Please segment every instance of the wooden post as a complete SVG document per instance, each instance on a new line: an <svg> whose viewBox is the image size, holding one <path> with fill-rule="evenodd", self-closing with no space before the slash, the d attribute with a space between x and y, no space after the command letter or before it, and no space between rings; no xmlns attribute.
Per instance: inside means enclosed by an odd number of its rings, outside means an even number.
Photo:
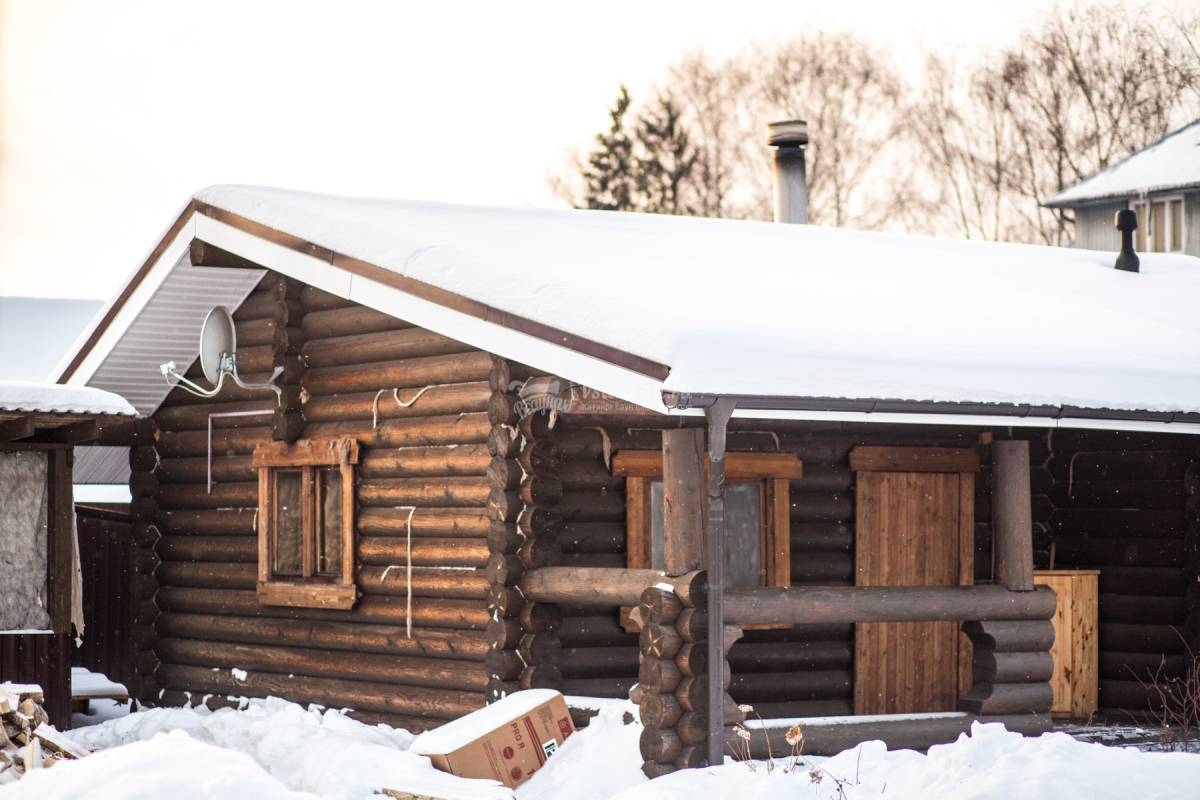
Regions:
<svg viewBox="0 0 1200 800"><path fill-rule="evenodd" d="M699 428L682 428L663 431L664 549L664 570L668 575L675 576L701 569L703 561L703 534L704 430Z"/></svg>
<svg viewBox="0 0 1200 800"><path fill-rule="evenodd" d="M993 442L993 516L995 581L1012 591L1030 591L1034 589L1033 573L1032 517L1029 446L1027 440L1007 440Z"/></svg>
<svg viewBox="0 0 1200 800"><path fill-rule="evenodd" d="M724 506L722 492L725 475L725 457L727 426L735 407L735 401L719 397L706 411L708 427L709 456L707 490L708 497L707 538L708 665L710 670L707 697L708 726L707 757L709 766L723 764L724 750L724 666L725 660L723 608L724 579L723 575L724 527Z"/></svg>

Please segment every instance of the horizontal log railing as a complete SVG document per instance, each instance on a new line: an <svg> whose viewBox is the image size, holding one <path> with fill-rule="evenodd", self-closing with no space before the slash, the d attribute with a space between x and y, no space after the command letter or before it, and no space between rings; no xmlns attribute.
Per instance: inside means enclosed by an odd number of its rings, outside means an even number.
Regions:
<svg viewBox="0 0 1200 800"><path fill-rule="evenodd" d="M1045 620L1053 617L1056 605L1055 593L1043 587L1027 592L1015 592L998 585L977 585L961 587L883 587L726 589L723 606L725 622L732 625L877 622Z"/></svg>
<svg viewBox="0 0 1200 800"><path fill-rule="evenodd" d="M679 577L669 577L659 570L593 567L572 567L542 567L526 573L519 585L526 599L542 602L614 607L621 606L637 606L645 589L660 583L667 584L682 598L698 598L703 589L703 581L695 573Z"/></svg>

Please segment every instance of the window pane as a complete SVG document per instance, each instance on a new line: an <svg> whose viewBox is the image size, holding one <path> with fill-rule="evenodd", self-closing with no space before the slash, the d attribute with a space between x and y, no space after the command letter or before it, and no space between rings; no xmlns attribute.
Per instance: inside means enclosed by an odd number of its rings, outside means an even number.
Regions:
<svg viewBox="0 0 1200 800"><path fill-rule="evenodd" d="M1165 239L1166 227L1166 204L1162 202L1156 202L1151 205L1151 234L1152 240L1150 249L1154 252L1164 252L1166 243Z"/></svg>
<svg viewBox="0 0 1200 800"><path fill-rule="evenodd" d="M302 573L302 543L303 515L301 505L302 474L298 471L280 471L274 472L275 555L274 560L274 573L279 575L296 576Z"/></svg>
<svg viewBox="0 0 1200 800"><path fill-rule="evenodd" d="M318 475L319 519L316 532L317 537L316 574L338 576L340 571L342 542L342 478L340 469L320 469Z"/></svg>
<svg viewBox="0 0 1200 800"><path fill-rule="evenodd" d="M1175 200L1170 202L1170 251L1175 252L1183 250L1183 200Z"/></svg>
<svg viewBox="0 0 1200 800"><path fill-rule="evenodd" d="M762 563L761 542L762 507L761 502L761 486L758 482L757 483L728 484L723 487L723 496L725 501L726 541L724 565L726 586L746 588L759 586Z"/></svg>
<svg viewBox="0 0 1200 800"><path fill-rule="evenodd" d="M757 483L727 484L723 487L726 520L724 569L726 585L736 587L755 587L760 585L760 575L762 566L761 539L762 510L761 503L761 485ZM663 483L655 480L651 485L651 569L662 569L665 563L664 548Z"/></svg>

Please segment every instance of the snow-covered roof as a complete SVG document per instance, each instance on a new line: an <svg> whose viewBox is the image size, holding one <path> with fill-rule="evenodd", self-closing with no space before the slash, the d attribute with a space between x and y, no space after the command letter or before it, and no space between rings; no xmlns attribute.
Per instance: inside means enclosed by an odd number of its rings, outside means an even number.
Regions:
<svg viewBox="0 0 1200 800"><path fill-rule="evenodd" d="M1141 195L1146 193L1181 189L1200 186L1200 118L1117 163L1058 193L1045 203L1051 207L1069 207L1102 199Z"/></svg>
<svg viewBox="0 0 1200 800"><path fill-rule="evenodd" d="M153 309L154 290L172 270L191 269L183 255L192 236L267 267L486 350L655 410L666 411L662 393L938 402L1200 413L1200 318L1193 311L1200 289L1200 260L1189 256L1144 254L1140 275L1113 270L1115 253L851 231L821 227L606 212L484 208L404 201L335 197L269 188L218 186L200 192L139 276L101 318L110 322L87 335L64 375L85 384L141 314ZM142 365L148 380L160 380L157 362ZM835 416L887 420L887 414Z"/></svg>
<svg viewBox="0 0 1200 800"><path fill-rule="evenodd" d="M113 393L87 386L21 381L0 380L0 412L14 412L48 414L107 415L136 416L136 410L123 398Z"/></svg>

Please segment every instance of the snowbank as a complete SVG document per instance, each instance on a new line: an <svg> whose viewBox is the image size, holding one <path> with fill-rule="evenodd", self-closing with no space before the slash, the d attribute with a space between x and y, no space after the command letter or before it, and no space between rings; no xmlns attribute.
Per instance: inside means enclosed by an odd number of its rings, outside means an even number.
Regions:
<svg viewBox="0 0 1200 800"><path fill-rule="evenodd" d="M245 754L202 743L178 730L149 740L97 753L77 761L62 762L51 769L31 771L21 780L0 791L5 800L162 800L230 800L234 798L253 798L257 800L315 800L315 795L288 790Z"/></svg>
<svg viewBox="0 0 1200 800"><path fill-rule="evenodd" d="M1006 731L1002 725L974 723L970 736L964 734L953 744L931 747L927 756L910 750L887 751L882 742L869 742L828 759L813 759L788 772L778 767L769 774L764 764L727 764L721 768L683 771L637 786L616 796L614 800L693 800L698 798L735 797L739 800L801 799L806 800L919 800L936 797L945 800L1066 800L1070 798L1138 800L1195 797L1200 789L1200 755L1176 753L1151 753L1078 742L1066 734L1054 733L1031 739Z"/></svg>

